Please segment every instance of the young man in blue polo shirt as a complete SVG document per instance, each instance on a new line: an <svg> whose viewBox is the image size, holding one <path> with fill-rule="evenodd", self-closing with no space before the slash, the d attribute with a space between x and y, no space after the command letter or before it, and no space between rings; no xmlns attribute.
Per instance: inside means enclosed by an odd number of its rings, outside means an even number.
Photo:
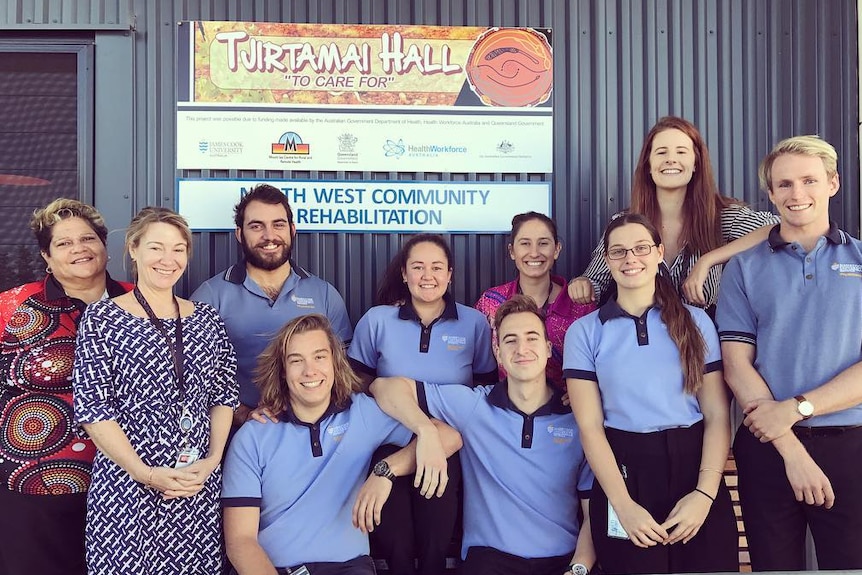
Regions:
<svg viewBox="0 0 862 575"><path fill-rule="evenodd" d="M216 308L223 320L237 356L237 377L240 387L240 406L234 414L234 426L238 427L247 420L258 404L259 394L252 380L252 374L258 356L281 327L293 318L310 313L321 313L329 319L342 342L349 345L353 332L343 299L333 286L293 263L290 256L296 233L292 211L285 194L271 185L261 184L251 190L235 207L236 238L242 249L244 259L206 281L192 294L191 299L208 303Z"/></svg>
<svg viewBox="0 0 862 575"><path fill-rule="evenodd" d="M746 416L738 432L734 443L742 508L754 570L804 570L804 540L806 527L810 527L820 569L862 569L862 486L858 471L862 453L862 291L862 242L839 230L829 219L829 200L838 192L837 153L831 145L815 136L801 136L780 141L760 165L759 181L780 213L781 223L772 230L767 241L735 257L724 270L718 304L717 319L727 380Z"/></svg>
<svg viewBox="0 0 862 575"><path fill-rule="evenodd" d="M350 368L340 342L323 315L313 314L293 319L278 334L260 357L257 374L261 392L261 404L279 417L271 423L252 422L237 431L225 461L222 497L227 553L237 574L374 575L373 563L368 554L368 537L352 525L353 509L381 508L388 495L393 477L410 472L415 466L415 451L411 445L382 460L363 486L372 454L381 443L408 444L412 433L381 412L373 400L359 392L360 381ZM460 437L448 427L439 432L434 424L420 431L422 440L445 441L447 447L434 466L445 466L445 458L460 447ZM437 492L438 475L427 474L424 493L428 497Z"/></svg>
<svg viewBox="0 0 862 575"><path fill-rule="evenodd" d="M547 381L544 369L552 351L542 318L532 299L517 295L498 308L496 326L499 339L498 362L507 370L507 379L495 385L472 388L466 386L425 384L404 378L379 378L370 386L382 409L415 431L429 424L424 409L462 432L464 446L461 452L464 492L463 573L473 575L559 575L565 572L586 575L595 558L589 526L588 499L593 477L585 459L572 411L561 403L561 392ZM418 468L423 470L426 453L439 462L441 448L430 442L418 445ZM583 509L584 525L578 526L579 498ZM364 529L374 526L365 522Z"/></svg>

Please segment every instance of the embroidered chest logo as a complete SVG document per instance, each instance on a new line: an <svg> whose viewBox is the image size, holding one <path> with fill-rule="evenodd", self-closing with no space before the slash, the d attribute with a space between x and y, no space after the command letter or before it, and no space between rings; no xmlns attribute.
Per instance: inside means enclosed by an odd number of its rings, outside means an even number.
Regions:
<svg viewBox="0 0 862 575"><path fill-rule="evenodd" d="M832 271L837 271L840 276L845 277L862 277L862 264L842 263L834 262L831 266Z"/></svg>
<svg viewBox="0 0 862 575"><path fill-rule="evenodd" d="M326 433L336 442L340 442L349 427L349 422L344 424L331 426L328 428Z"/></svg>
<svg viewBox="0 0 862 575"><path fill-rule="evenodd" d="M467 342L467 338L462 336L444 335L443 334L442 339L447 345L447 350L452 351L458 351L463 350L466 346Z"/></svg>
<svg viewBox="0 0 862 575"><path fill-rule="evenodd" d="M561 444L568 444L572 442L574 438L574 428L564 427L560 426L548 425L547 428L548 434L552 436L554 443Z"/></svg>
<svg viewBox="0 0 862 575"><path fill-rule="evenodd" d="M315 305L314 299L311 297L303 297L292 294L290 298L293 303L299 308L314 309Z"/></svg>

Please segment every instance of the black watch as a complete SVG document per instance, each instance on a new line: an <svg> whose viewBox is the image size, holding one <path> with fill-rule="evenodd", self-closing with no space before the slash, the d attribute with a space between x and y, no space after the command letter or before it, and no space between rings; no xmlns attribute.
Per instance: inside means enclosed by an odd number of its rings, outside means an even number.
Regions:
<svg viewBox="0 0 862 575"><path fill-rule="evenodd" d="M588 575L589 569L584 565L580 563L574 563L569 565L568 571L574 575Z"/></svg>
<svg viewBox="0 0 862 575"><path fill-rule="evenodd" d="M375 464L372 471L375 476L384 477L392 481L397 477L392 471L387 461L385 460L381 460Z"/></svg>

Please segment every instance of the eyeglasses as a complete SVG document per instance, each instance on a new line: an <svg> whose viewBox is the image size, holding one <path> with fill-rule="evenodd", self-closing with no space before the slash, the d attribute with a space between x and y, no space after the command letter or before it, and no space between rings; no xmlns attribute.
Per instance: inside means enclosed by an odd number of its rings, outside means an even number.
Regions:
<svg viewBox="0 0 862 575"><path fill-rule="evenodd" d="M629 251L635 256L640 257L645 256L651 253L653 247L658 247L657 245L649 244L639 244L630 249L620 248L613 248L607 251L607 257L611 260L617 260L624 259Z"/></svg>

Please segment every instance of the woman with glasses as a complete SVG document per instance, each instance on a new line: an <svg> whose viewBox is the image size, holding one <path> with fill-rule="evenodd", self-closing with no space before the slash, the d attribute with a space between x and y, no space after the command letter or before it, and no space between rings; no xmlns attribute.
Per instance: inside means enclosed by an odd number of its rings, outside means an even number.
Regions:
<svg viewBox="0 0 862 575"><path fill-rule="evenodd" d="M644 215L628 214L612 220L603 236L603 258L615 285L615 297L570 327L565 338L564 369L571 405L579 427L586 457L596 476L590 500L590 518L598 562L606 573L654 573L738 571L736 522L722 472L730 449L729 399L723 380L718 335L705 311L682 303L672 284L659 270L666 251L658 232Z"/></svg>
<svg viewBox="0 0 862 575"><path fill-rule="evenodd" d="M779 222L779 218L770 212L755 212L736 200L720 195L713 173L708 149L702 136L694 125L679 117L668 116L659 120L646 136L638 160L632 184L630 212L643 214L656 229L660 230L665 246L664 257L675 291L689 303L706 308L712 314L716 302L722 267L732 256L765 240L770 228ZM568 292L574 302L604 301L611 277L600 241L593 253L591 261L584 273L570 282Z"/></svg>

